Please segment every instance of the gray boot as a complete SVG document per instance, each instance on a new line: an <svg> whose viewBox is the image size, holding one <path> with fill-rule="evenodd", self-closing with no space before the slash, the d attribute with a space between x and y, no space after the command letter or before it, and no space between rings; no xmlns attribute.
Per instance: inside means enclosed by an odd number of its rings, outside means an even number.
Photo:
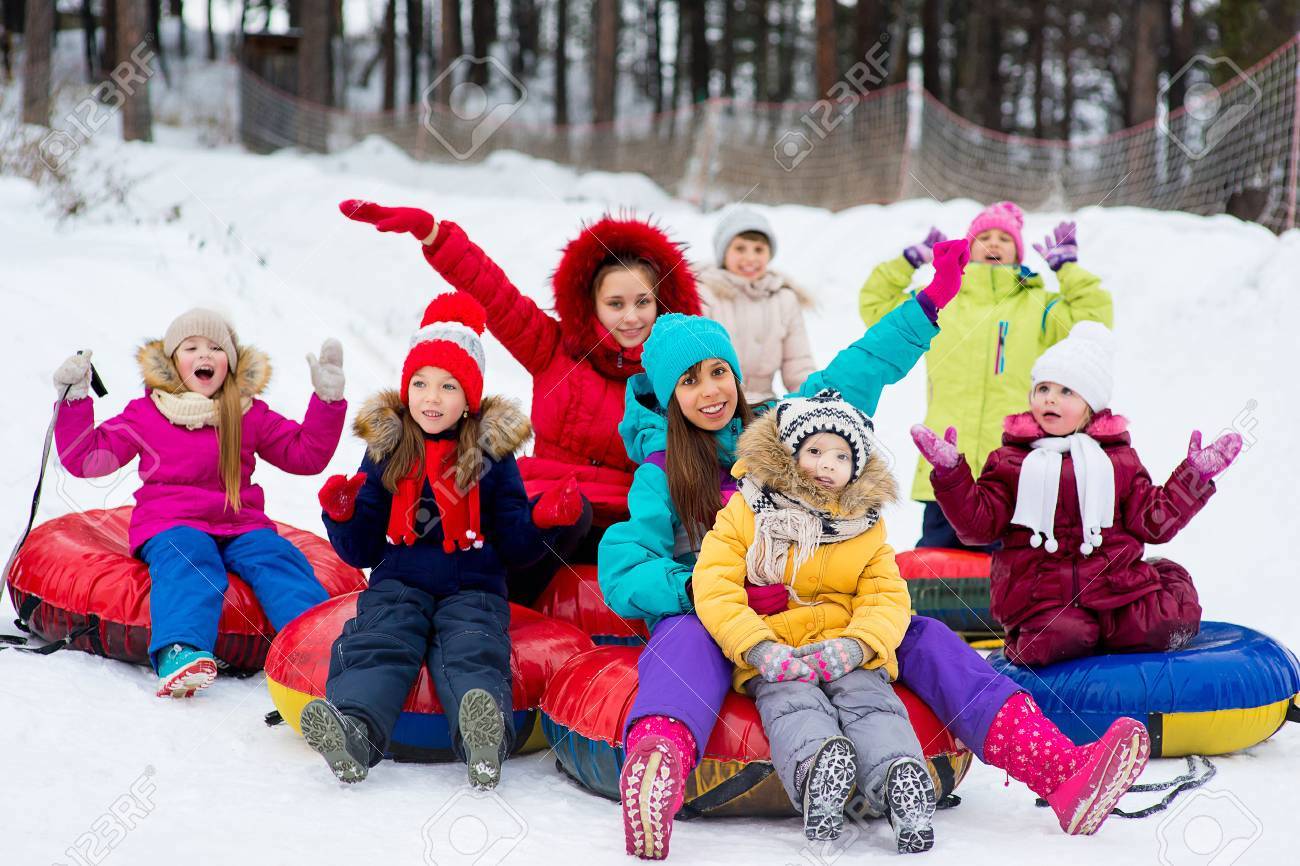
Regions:
<svg viewBox="0 0 1300 866"><path fill-rule="evenodd" d="M495 788L499 781L505 732L504 720L501 709L491 695L484 689L472 689L465 694L460 703L458 724L466 759L470 784L481 791Z"/></svg>
<svg viewBox="0 0 1300 866"><path fill-rule="evenodd" d="M368 774L370 753L369 731L365 723L351 716L344 715L325 699L314 699L305 706L300 716L300 728L308 745L323 756L336 778L345 783L355 783L364 780Z"/></svg>
<svg viewBox="0 0 1300 866"><path fill-rule="evenodd" d="M805 836L811 840L834 840L840 836L844 823L844 808L855 786L856 766L854 747L846 737L837 736L827 739L813 756L802 763L796 770L796 787L802 791L802 796Z"/></svg>
<svg viewBox="0 0 1300 866"><path fill-rule="evenodd" d="M918 853L930 850L934 843L934 834L931 823L936 807L936 795L930 775L925 765L913 758L901 758L889 764L884 783L884 801L899 853Z"/></svg>

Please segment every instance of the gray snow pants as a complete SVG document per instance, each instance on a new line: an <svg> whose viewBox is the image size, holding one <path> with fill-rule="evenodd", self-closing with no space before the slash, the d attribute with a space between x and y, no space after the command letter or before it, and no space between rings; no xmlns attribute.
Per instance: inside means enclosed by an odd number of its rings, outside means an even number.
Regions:
<svg viewBox="0 0 1300 866"><path fill-rule="evenodd" d="M772 684L756 676L746 686L754 697L770 744L773 764L792 801L797 807L802 801L795 787L796 767L814 754L826 739L842 734L850 740L856 752L858 790L874 814L884 814L883 788L886 771L891 762L905 756L926 762L902 701L896 695L883 668L868 670L859 668L830 683L781 682Z"/></svg>

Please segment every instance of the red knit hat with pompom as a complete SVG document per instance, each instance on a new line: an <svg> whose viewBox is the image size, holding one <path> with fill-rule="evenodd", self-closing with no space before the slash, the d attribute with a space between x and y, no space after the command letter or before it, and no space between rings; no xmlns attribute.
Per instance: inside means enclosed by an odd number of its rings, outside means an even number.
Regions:
<svg viewBox="0 0 1300 866"><path fill-rule="evenodd" d="M407 404L410 382L416 371L426 366L439 367L454 376L466 392L469 412L478 413L482 397L485 356L480 337L486 325L486 313L481 304L469 295L461 292L451 292L435 297L426 308L419 331L414 332L402 372L401 399Z"/></svg>

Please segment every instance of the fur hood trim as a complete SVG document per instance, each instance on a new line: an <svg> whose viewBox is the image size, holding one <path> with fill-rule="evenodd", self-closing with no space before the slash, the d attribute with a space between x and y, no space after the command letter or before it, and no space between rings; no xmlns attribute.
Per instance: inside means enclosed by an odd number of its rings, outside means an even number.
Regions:
<svg viewBox="0 0 1300 866"><path fill-rule="evenodd" d="M1128 433L1128 419L1109 410L1104 410L1095 414L1083 432L1095 439L1112 439ZM1003 424L1004 432L1009 439L1028 442L1048 435L1035 420L1031 412L1024 412L1005 417Z"/></svg>
<svg viewBox="0 0 1300 866"><path fill-rule="evenodd" d="M372 460L380 462L393 453L401 439L403 416L409 412L398 391L390 389L380 392L365 402L358 411L353 424L353 432L367 444L367 451ZM514 453L532 437L532 423L515 401L499 396L488 396L483 399L477 418L481 429L479 441L486 456L495 460ZM461 455L458 465L458 478L464 475L460 470L474 462L471 456Z"/></svg>
<svg viewBox="0 0 1300 866"><path fill-rule="evenodd" d="M832 511L843 517L860 517L873 507L879 509L898 500L897 483L886 462L875 446L859 479L839 491L827 491L799 471L793 457L779 438L775 419L766 415L754 421L741 435L737 447L738 461L732 473L738 477L748 473L764 486L798 499L818 509Z"/></svg>
<svg viewBox="0 0 1300 866"><path fill-rule="evenodd" d="M138 348L136 357L144 384L147 389L179 394L187 390L171 357L164 352L162 339L147 340ZM241 396L250 399L259 396L269 384L272 371L268 356L256 347L245 345L237 345L238 363L234 372Z"/></svg>

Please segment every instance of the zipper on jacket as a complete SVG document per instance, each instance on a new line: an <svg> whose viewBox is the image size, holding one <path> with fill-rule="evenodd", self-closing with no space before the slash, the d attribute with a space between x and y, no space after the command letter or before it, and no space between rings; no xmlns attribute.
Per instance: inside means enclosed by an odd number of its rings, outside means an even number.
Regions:
<svg viewBox="0 0 1300 866"><path fill-rule="evenodd" d="M618 369L622 369L624 365L624 358L622 349L620 349L617 356L616 361L616 365Z"/></svg>

